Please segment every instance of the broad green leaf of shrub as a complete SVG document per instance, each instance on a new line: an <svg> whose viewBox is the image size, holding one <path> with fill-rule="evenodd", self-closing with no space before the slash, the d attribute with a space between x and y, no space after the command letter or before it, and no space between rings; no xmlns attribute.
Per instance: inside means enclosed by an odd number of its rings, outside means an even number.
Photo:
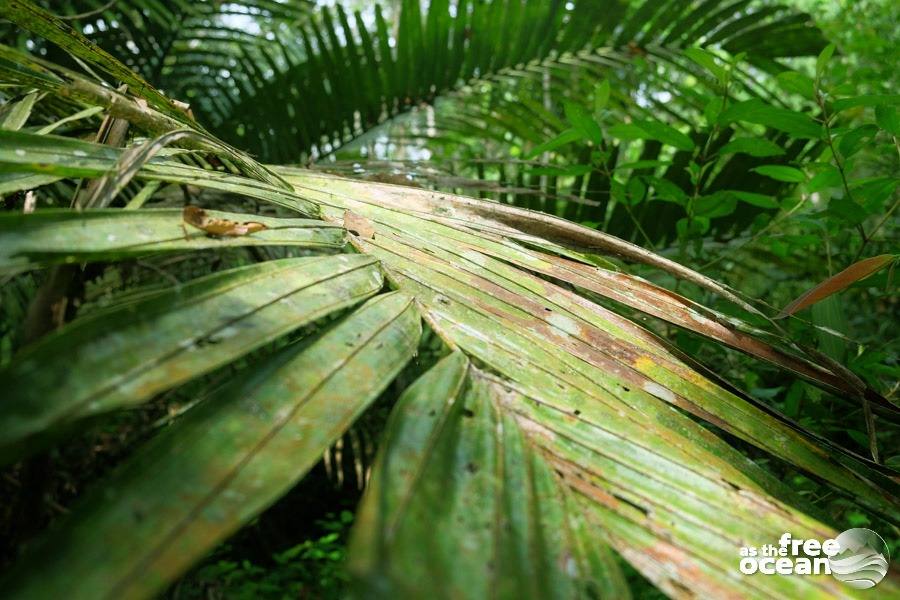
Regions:
<svg viewBox="0 0 900 600"><path fill-rule="evenodd" d="M795 137L817 139L821 139L824 129L807 114L769 105L759 99L751 99L746 101L735 103L722 112L719 117L719 124L727 125L737 121L741 121L763 125L789 134Z"/></svg>
<svg viewBox="0 0 900 600"><path fill-rule="evenodd" d="M635 121L636 126L644 131L645 135L643 139L654 139L674 147L680 150L689 151L694 149L695 145L693 141L690 137L671 126L660 121L652 120Z"/></svg>
<svg viewBox="0 0 900 600"><path fill-rule="evenodd" d="M724 85L727 79L727 69L718 64L716 55L708 50L698 47L691 47L683 50L683 53L692 61L696 63L711 73L716 79L720 85Z"/></svg>
<svg viewBox="0 0 900 600"><path fill-rule="evenodd" d="M779 204L775 198L766 195L750 192L734 190L728 190L728 193L733 195L740 200L746 203L762 208L770 209L771 208L778 208Z"/></svg>
<svg viewBox="0 0 900 600"><path fill-rule="evenodd" d="M719 155L725 155L735 153L742 153L757 157L781 156L786 152L778 145L764 138L752 137L754 138L739 138L731 140L719 150Z"/></svg>
<svg viewBox="0 0 900 600"><path fill-rule="evenodd" d="M836 166L832 165L827 165L826 167L810 179L804 186L807 192L812 193L831 188L838 188L842 186L843 180L840 172Z"/></svg>
<svg viewBox="0 0 900 600"><path fill-rule="evenodd" d="M609 102L610 94L610 83L608 79L605 79L595 86L594 91L594 114L598 119Z"/></svg>
<svg viewBox="0 0 900 600"><path fill-rule="evenodd" d="M806 177L804 173L797 168L780 165L764 165L751 169L755 172L766 176L776 180L791 183L799 183L805 181Z"/></svg>
<svg viewBox="0 0 900 600"><path fill-rule="evenodd" d="M601 144L603 136L602 130L585 107L578 103L574 102L565 102L565 112L567 119L574 129L578 130L584 138L591 141L595 144Z"/></svg>
<svg viewBox="0 0 900 600"><path fill-rule="evenodd" d="M568 144L584 139L585 135L580 129L572 128L564 131L555 137L534 147L526 154L526 158L532 158L540 155L546 152L550 152Z"/></svg>
<svg viewBox="0 0 900 600"><path fill-rule="evenodd" d="M850 158L858 152L877 134L878 130L876 126L870 124L866 124L853 129L840 136L840 140L838 144L838 149L845 158Z"/></svg>
<svg viewBox="0 0 900 600"><path fill-rule="evenodd" d="M876 122L879 127L893 136L900 136L900 116L896 106L876 106L875 111Z"/></svg>
<svg viewBox="0 0 900 600"><path fill-rule="evenodd" d="M832 104L832 112L838 113L851 108L862 107L895 106L900 105L900 95L870 94L837 99Z"/></svg>

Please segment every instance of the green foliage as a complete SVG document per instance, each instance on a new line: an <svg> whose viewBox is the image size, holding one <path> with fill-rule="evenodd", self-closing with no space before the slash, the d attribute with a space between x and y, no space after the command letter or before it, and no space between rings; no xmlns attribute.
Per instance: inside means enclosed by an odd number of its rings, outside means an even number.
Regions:
<svg viewBox="0 0 900 600"><path fill-rule="evenodd" d="M353 520L353 513L342 510L338 515L330 514L316 524L327 532L319 538L310 539L273 554L267 564L256 564L246 560L239 562L229 558L216 559L214 555L208 559L206 564L189 573L168 595L181 600L199 600L225 598L240 600L312 597L328 600L342 598L347 579L343 566L345 555L346 535ZM231 549L225 545L215 553L227 556Z"/></svg>
<svg viewBox="0 0 900 600"><path fill-rule="evenodd" d="M4 587L23 597L60 596L268 597L438 594L522 596L539 589L544 597L745 594L747 583L733 569L736 546L774 541L784 531L815 538L853 526L872 527L897 549L898 365L893 277L898 219L898 97L885 69L880 17L856 34L773 1L491 2L403 0L385 8L252 1L245 4L80 0L35 5L10 0L0 46L0 377L12 401L0 406L2 513ZM231 536L296 498L298 481L312 471L365 489L356 517L289 510L288 522L307 519L305 531L252 554ZM752 581L761 596L846 593L831 579L769 578ZM355 505L360 489L334 506Z"/></svg>

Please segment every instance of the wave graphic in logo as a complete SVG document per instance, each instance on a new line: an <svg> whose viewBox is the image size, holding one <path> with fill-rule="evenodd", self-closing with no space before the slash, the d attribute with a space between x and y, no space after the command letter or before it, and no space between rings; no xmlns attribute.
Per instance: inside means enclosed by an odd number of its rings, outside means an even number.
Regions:
<svg viewBox="0 0 900 600"><path fill-rule="evenodd" d="M828 560L833 576L847 585L859 589L867 589L875 586L887 575L889 560L887 545L877 533L867 529L857 528L845 531L836 538L840 548L839 552Z"/></svg>

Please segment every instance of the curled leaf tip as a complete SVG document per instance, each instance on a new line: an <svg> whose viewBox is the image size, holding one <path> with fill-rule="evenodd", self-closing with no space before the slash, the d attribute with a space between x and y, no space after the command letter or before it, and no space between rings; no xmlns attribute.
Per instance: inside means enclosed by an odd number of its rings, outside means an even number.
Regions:
<svg viewBox="0 0 900 600"><path fill-rule="evenodd" d="M868 277L892 262L896 259L896 255L886 254L861 260L851 265L839 273L829 278L800 296L786 306L782 310L775 318L780 319L787 317L847 288L854 283Z"/></svg>

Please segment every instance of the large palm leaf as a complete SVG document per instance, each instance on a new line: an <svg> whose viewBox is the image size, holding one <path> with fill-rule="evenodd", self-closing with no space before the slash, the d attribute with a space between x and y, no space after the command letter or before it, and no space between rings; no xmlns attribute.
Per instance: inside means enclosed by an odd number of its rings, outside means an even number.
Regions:
<svg viewBox="0 0 900 600"><path fill-rule="evenodd" d="M312 17L312 4L306 0L243 2L239 4L212 1L192 2L157 2L145 0L67 0L63 2L37 2L79 30L100 47L120 58L128 66L159 88L179 99L196 104L207 114L226 105L239 90L261 85L264 78L257 65L283 64L285 55L296 51L295 45L280 40L287 31ZM68 65L75 64L66 53L42 40L27 37L26 31L0 23L0 37L8 44L16 40L55 62Z"/></svg>
<svg viewBox="0 0 900 600"><path fill-rule="evenodd" d="M745 51L756 68L781 71L778 59L816 54L825 44L819 32L809 25L809 17L776 3L671 0L667 2L531 2L430 2L424 15L418 0L405 0L394 7L394 28L380 7L349 15L341 5L313 12L305 2L251 2L238 6L221 2L175 3L171 6L137 0L107 4L95 0L68 0L63 6L54 3L54 12L70 15L91 40L120 57L155 86L192 103L195 113L226 140L237 142L272 161L293 161L312 152L318 155L334 149L373 125L474 82L578 68L586 63L611 65L648 54L660 54L699 44L722 48L734 54ZM40 46L52 61L66 57L51 47Z"/></svg>
<svg viewBox="0 0 900 600"><path fill-rule="evenodd" d="M593 4L566 7L559 3L509 3L502 8L474 5L470 15L460 7L448 16L446 3L433 3L426 18L419 15L417 2L402 3L396 51L375 42L388 35L386 27L367 33L363 25L343 31L343 43L317 32L304 61L272 78L271 82L248 98L231 123L222 123L215 130L228 139L240 140L265 156L292 159L312 144L316 158L331 152L360 133L364 154L343 152L353 169L379 173L385 169L364 158L388 159L423 155L443 168L436 186L441 190L476 189L493 198L600 225L603 229L648 244L671 241L693 190L685 168L705 146L703 159L710 162L699 187L705 210L700 219L713 218L718 231L744 228L759 213L778 204L774 198L790 187L771 179L747 174L762 163L786 163L819 147L804 140L788 139L775 128L768 133L775 145L763 154L731 153L715 154L744 129L730 122L718 129L702 114L724 96L740 100L760 95L779 105L758 83L763 70L778 73L787 68L775 60L816 53L825 43L806 18L778 5L747 8L744 2ZM687 135L689 147L671 142L671 138L639 133L616 144L606 135L608 159L595 159L597 143L584 138L554 151L559 159L535 164L503 159L512 152L534 153L549 139L565 135L573 128L564 105L591 104L594 84L605 77L612 81L613 99L607 108L620 121L644 120L667 132L669 126ZM687 57L698 46L751 54L734 68L730 90ZM631 178L645 191L646 201L632 208L618 181ZM292 132L287 141L264 120L255 124L257 113L264 119L285 113ZM529 44L526 38L556 18L560 31L542 36L542 44ZM503 43L486 53L479 32L499 30ZM435 104L414 120L394 118L406 110L423 102ZM390 166L394 176L417 177L418 166ZM783 34L783 44L755 35L758 28ZM308 112L297 104L297 98L329 102ZM451 34L427 34L431 29L469 32L455 43ZM398 72L419 74L418 84L401 81ZM420 44L421 53L404 52L404 46ZM371 129L380 120L389 125ZM462 65L456 71L443 65Z"/></svg>
<svg viewBox="0 0 900 600"><path fill-rule="evenodd" d="M586 2L430 3L424 15L418 0L407 0L397 5L394 29L379 8L349 16L340 5L299 20L300 11L252 5L242 18L263 34L255 38L222 24L236 9L219 3L177 6L182 18L162 18L149 9L146 50L133 55L134 65L151 83L192 102L194 111L222 137L277 163L327 155L367 132L389 148L410 142L410 127L371 130L422 103L457 98L458 110L438 103L427 127L415 127L415 145L444 160L444 191L479 190L482 195L592 223L620 236L651 246L674 239L679 219L696 211L690 206L693 185L685 170L698 151L669 143L665 137L638 135L611 147L604 165L593 157L593 146L583 140L559 149L551 167L500 160L513 147L527 151L570 127L562 113L563 104L590 98L595 80L608 76L613 83L615 116L627 122L636 119L680 129L699 147L709 147L702 157L708 163L701 184L700 221L721 232L744 228L760 213L777 206L776 197L791 186L748 172L763 163L786 163L818 146L769 134L775 143L766 156L715 155L742 128L735 126L697 128L704 107L724 94L739 98L765 93L757 82L761 70L779 73L785 58L815 54L825 43L806 17L777 4L751 5L745 2ZM724 91L681 52L695 45L751 54L732 74L738 85ZM125 52L117 27L92 32L92 38L105 47ZM127 4L103 12L106 21L127 23L136 9ZM474 138L479 147L460 150L448 140ZM478 98L489 81L489 101ZM417 169L400 168L401 175L414 176ZM89 13L93 5L71 9ZM179 20L180 28L167 27L172 20ZM277 30L276 43L265 40ZM365 169L381 171L375 163Z"/></svg>
<svg viewBox="0 0 900 600"><path fill-rule="evenodd" d="M325 8L321 25L314 21L299 30L306 51L303 59L275 72L262 86L248 89L216 131L223 139L238 142L273 161L291 161L312 150L316 156L330 151L382 121L467 84L497 78L522 76L560 66L567 68L594 57L597 51L614 49L614 59L635 57L634 44L641 54L658 44L670 51L700 43L716 44L734 53L749 52L759 66L780 70L773 59L814 54L826 44L817 30L809 26L808 17L778 6L746 8L747 3L711 2L572 2L431 2L424 16L417 0L405 0L400 4L396 34L392 34L379 8L375 10L374 25L367 25L361 13L356 14L355 27L339 5L335 19ZM279 133L272 127L274 119L291 123ZM760 29L771 32L773 37L758 35Z"/></svg>
<svg viewBox="0 0 900 600"><path fill-rule="evenodd" d="M194 229L175 235L183 218L171 210L44 211L0 219L0 265L11 272L60 262L110 260L210 246L287 244L330 255L257 262L92 311L19 352L2 375L7 394L0 408L0 455L8 462L65 440L87 424L227 365L275 340L280 347L257 353L258 362L199 394L204 399L100 484L12 570L3 588L25 597L145 597L159 591L216 544L263 510L297 481L414 356L423 323L444 341L448 355L407 390L394 409L354 535L350 564L362 595L426 594L567 596L585 594L623 595L622 578L608 551L612 547L669 595L736 596L750 589L759 596L845 595L838 581L824 577L741 578L737 570L739 546L774 542L787 530L797 538L827 538L836 533L805 503L729 443L741 440L805 472L888 520L898 520L898 488L891 471L829 443L738 392L642 327L591 300L595 293L783 366L855 403L865 394L888 419L898 411L835 367L814 364L769 326L768 334L620 271L597 266L580 252L606 253L661 269L755 312L738 294L700 275L619 239L554 217L469 198L361 181L287 167L267 167L201 133L183 138L170 133L192 126L150 88L131 88L143 97L91 86L74 74L3 48L8 83L43 90L76 110L98 105L157 138L124 150L28 130L0 132L0 160L7 192L74 178L104 178L104 206L132 179L255 198L308 220L242 219L265 228L219 240ZM185 151L162 152L162 139L233 165L214 170L188 163ZM70 47L98 66L119 67L77 42ZM336 225L345 233L344 254L334 255ZM897 584L886 580L879 589L893 593Z"/></svg>
<svg viewBox="0 0 900 600"><path fill-rule="evenodd" d="M764 140L747 140L748 126L738 121L719 123L708 107L719 111L723 103L758 97L740 61L732 64L694 47L689 54L709 61L715 71L728 74L728 88L681 52L654 48L639 59L609 48L569 57L566 62L549 61L535 69L511 71L495 81L440 100L433 109L420 109L401 119L396 119L338 151L338 161L319 161L320 168L383 179L385 170L396 180L453 192L465 192L594 224L598 228L646 245L666 243L676 236L676 222L690 212L710 221L717 232L729 232L745 228L758 213L777 208L780 199L792 186L754 173L753 169L764 164L787 164L814 154L822 147L814 141L792 137L771 126ZM603 80L612 90L601 111L593 111L596 84ZM687 170L691 163L703 165L703 173L695 186ZM765 105L777 112L781 100L775 98ZM402 159L426 156L428 161ZM801 100L785 92L786 99Z"/></svg>

